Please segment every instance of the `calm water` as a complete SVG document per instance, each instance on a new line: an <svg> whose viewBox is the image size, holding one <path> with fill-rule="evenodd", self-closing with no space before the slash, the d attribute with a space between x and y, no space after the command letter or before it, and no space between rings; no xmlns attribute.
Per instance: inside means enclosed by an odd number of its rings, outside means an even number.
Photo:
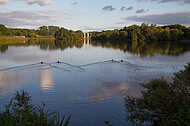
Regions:
<svg viewBox="0 0 190 126"><path fill-rule="evenodd" d="M31 41L14 44L0 44L0 108L3 109L15 92L24 89L29 92L32 97L32 103L39 105L45 101L47 109L59 111L63 115L69 116L72 113L71 121L71 125L78 126L97 126L104 125L104 121L110 120L114 126L119 126L132 125L125 120L127 114L125 110L124 102L123 98L128 95L140 97L142 88L139 83L147 82L151 79L165 77L169 82L171 79L172 73L183 69L183 65L190 61L190 43L165 42L149 43L133 43L108 41L104 42L80 41L82 42L56 42L52 40L29 40ZM42 60L45 64L39 64ZM58 60L62 63L57 63Z"/></svg>

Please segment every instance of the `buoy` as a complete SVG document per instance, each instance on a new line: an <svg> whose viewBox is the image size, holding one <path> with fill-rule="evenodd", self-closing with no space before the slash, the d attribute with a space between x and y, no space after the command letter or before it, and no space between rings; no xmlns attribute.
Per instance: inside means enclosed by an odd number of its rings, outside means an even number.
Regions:
<svg viewBox="0 0 190 126"><path fill-rule="evenodd" d="M57 63L60 63L58 60Z"/></svg>
<svg viewBox="0 0 190 126"><path fill-rule="evenodd" d="M123 62L123 60L120 61Z"/></svg>
<svg viewBox="0 0 190 126"><path fill-rule="evenodd" d="M113 62L113 59L112 60Z"/></svg>
<svg viewBox="0 0 190 126"><path fill-rule="evenodd" d="M43 64L42 60L41 63L42 64Z"/></svg>

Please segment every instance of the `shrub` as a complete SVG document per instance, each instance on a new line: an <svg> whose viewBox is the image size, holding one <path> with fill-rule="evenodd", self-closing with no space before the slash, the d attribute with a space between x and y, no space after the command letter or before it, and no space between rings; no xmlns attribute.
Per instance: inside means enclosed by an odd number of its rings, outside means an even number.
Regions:
<svg viewBox="0 0 190 126"><path fill-rule="evenodd" d="M148 123L154 125L179 125L182 121L184 125L186 124L190 124L190 63L188 63L184 70L179 71L178 73L174 73L173 81L171 82L167 82L164 78L160 79L156 79L152 80L148 83L142 84L142 85L146 90L142 92L142 97L138 98L132 97L127 96L129 97L124 98L126 107L126 111L130 114L127 116L127 120L132 122L137 125L142 125Z"/></svg>
<svg viewBox="0 0 190 126"><path fill-rule="evenodd" d="M61 119L59 114L56 112L52 112L48 110L46 112L45 108L44 110L45 104L40 105L42 106L37 106L37 107L32 104L31 103L31 96L29 96L29 93L23 90L20 92L16 92L15 97L11 99L10 103L4 107L7 109L1 113L0 114L0 125L6 125L10 126L14 125L23 126L37 126L41 125L46 126L66 126L70 123L69 122L71 115L64 121L65 120L65 116Z"/></svg>

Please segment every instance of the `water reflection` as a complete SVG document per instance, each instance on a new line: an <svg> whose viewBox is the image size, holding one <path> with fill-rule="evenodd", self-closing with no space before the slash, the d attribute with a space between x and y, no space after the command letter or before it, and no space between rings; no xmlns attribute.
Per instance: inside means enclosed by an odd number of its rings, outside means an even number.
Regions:
<svg viewBox="0 0 190 126"><path fill-rule="evenodd" d="M118 49L123 51L124 52L128 52L128 53L140 55L141 57L145 57L149 56L151 57L155 55L156 54L169 55L174 56L178 56L183 54L186 52L190 51L190 42L145 42L135 42L115 41L92 41L89 39L80 40L76 41L56 41L52 39L31 39L24 43L14 43L4 44L0 44L0 49L1 53L3 53L7 51L9 46L31 46L36 45L40 47L40 49L45 50L56 50L60 49L63 50L69 48L78 47L76 48L81 48L85 45L99 46L109 48Z"/></svg>
<svg viewBox="0 0 190 126"><path fill-rule="evenodd" d="M151 57L155 55L156 54L169 55L174 56L178 56L184 54L186 52L190 51L190 42L173 42L175 41L169 42L168 41L162 42L132 42L114 41L93 41L92 44L94 46L100 46L104 47L109 48L119 49L125 52L128 52L134 54L140 55L141 57L145 57L149 56Z"/></svg>
<svg viewBox="0 0 190 126"><path fill-rule="evenodd" d="M97 80L94 82L100 85L97 87L89 93L88 94L85 99L88 100L103 100L113 98L124 98L122 97L126 96L127 92L129 88L129 83L128 85L125 81L121 82L123 81L111 81L101 80Z"/></svg>
<svg viewBox="0 0 190 126"><path fill-rule="evenodd" d="M83 45L85 46L86 45L90 45L90 39L84 39Z"/></svg>
<svg viewBox="0 0 190 126"><path fill-rule="evenodd" d="M52 74L52 69L47 66L42 66L42 69L40 71L40 84L41 90L45 92L50 91L54 91L54 84Z"/></svg>
<svg viewBox="0 0 190 126"><path fill-rule="evenodd" d="M0 71L0 98L2 98L2 97L11 93L17 88L18 88L22 81L23 81L24 77L24 75L17 74L13 71L9 70L10 71Z"/></svg>

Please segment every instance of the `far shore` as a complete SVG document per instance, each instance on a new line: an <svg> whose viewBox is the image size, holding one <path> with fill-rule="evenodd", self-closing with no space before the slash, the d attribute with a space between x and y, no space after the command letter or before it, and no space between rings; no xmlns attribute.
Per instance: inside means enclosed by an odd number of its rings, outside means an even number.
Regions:
<svg viewBox="0 0 190 126"><path fill-rule="evenodd" d="M4 44L5 43L9 44L7 43L26 43L24 42L30 39L55 39L52 37L31 37L17 36L0 36L0 44L3 43Z"/></svg>
<svg viewBox="0 0 190 126"><path fill-rule="evenodd" d="M56 38L52 37L40 37L42 36L38 37L32 37L18 36L0 36L0 44L4 44L19 43L24 43L29 40L34 39L48 39L46 40L50 39L53 40ZM190 40L188 39L182 39L184 40L180 40L180 42L190 42Z"/></svg>

